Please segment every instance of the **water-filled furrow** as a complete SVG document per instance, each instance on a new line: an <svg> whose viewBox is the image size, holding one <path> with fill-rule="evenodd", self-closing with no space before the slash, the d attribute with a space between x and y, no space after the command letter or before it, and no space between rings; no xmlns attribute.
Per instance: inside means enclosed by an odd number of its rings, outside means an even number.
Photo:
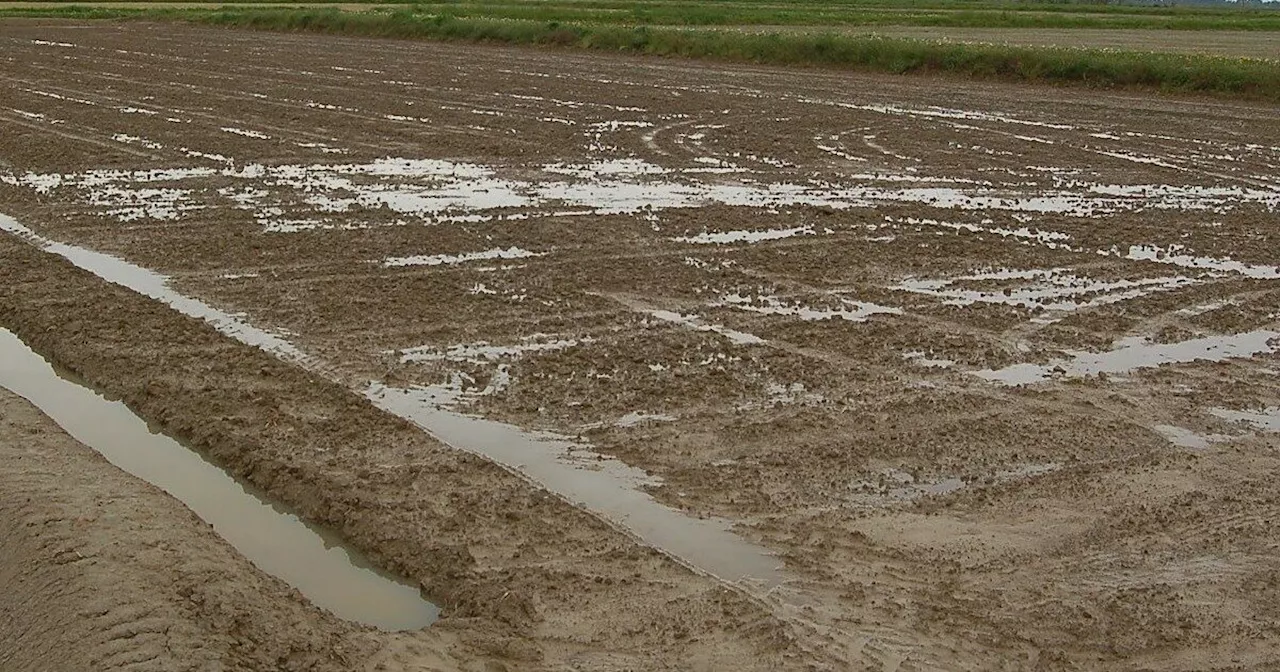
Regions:
<svg viewBox="0 0 1280 672"><path fill-rule="evenodd" d="M110 400L57 369L9 331L0 328L0 385L32 402L73 437L103 455L117 467L156 486L181 501L257 567L296 588L314 604L344 619L388 630L414 630L425 626L437 619L440 609L423 599L417 588L373 568L368 561L328 530L309 525L261 491L227 473L190 448L153 429L122 402Z"/></svg>

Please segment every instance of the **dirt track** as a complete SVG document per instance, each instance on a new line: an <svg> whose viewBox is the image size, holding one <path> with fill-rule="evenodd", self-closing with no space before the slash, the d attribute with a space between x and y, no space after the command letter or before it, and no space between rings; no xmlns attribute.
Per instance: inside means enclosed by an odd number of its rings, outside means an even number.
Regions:
<svg viewBox="0 0 1280 672"><path fill-rule="evenodd" d="M710 66L554 52L202 30L176 27L14 23L0 30L0 209L44 237L110 253L172 277L172 287L275 331L326 366L308 374L123 289L107 285L13 236L0 236L0 324L156 419L424 586L448 612L438 628L513 669L721 669L1260 668L1277 655L1276 433L1279 272L1280 136L1275 107L803 71ZM369 380L394 391L431 392L442 405L565 436L661 479L647 488L660 502L696 517L720 517L785 560L787 583L778 589L726 588L632 542L628 536L486 462L442 445L358 398Z"/></svg>

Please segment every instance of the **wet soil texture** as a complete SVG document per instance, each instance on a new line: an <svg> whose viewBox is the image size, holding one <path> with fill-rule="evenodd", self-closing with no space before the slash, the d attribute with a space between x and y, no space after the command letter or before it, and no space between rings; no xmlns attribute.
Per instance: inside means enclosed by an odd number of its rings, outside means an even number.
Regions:
<svg viewBox="0 0 1280 672"><path fill-rule="evenodd" d="M224 31L169 26L13 23L0 29L0 210L21 224L0 242L0 258L22 283L0 292L0 325L133 391L158 415L188 423L248 417L227 435L268 436L271 471L228 449L222 458L345 533L367 552L422 582L462 641L518 669L989 669L1265 667L1280 649L1277 418L1280 390L1280 127L1275 106L803 70L748 68L548 51ZM614 474L619 494L714 526L777 562L767 571L725 562L741 545L699 555L536 469L447 433L431 414L462 414L552 444L562 464ZM293 354L170 334L171 312L119 288L107 290L35 241L101 252L162 275L169 288L274 336ZM202 409L150 399L148 372L100 363L140 341L172 366L163 384L216 395L219 377L262 388ZM323 445L302 444L272 423L292 423ZM336 408L368 424L325 423Z"/></svg>

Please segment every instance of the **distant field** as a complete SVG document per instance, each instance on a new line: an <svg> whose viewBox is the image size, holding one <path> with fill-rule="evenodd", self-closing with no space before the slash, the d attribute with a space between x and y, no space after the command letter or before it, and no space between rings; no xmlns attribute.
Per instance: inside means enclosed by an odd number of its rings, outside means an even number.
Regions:
<svg viewBox="0 0 1280 672"><path fill-rule="evenodd" d="M56 0L0 4L4 8L37 8L63 4L102 7L257 5L314 6L411 5L415 12L449 17L569 22L617 25L685 26L893 26L1178 30L1280 31L1280 11L1248 8L1148 7L1114 7L1085 4L999 3L946 1L917 3L901 0L852 3L844 0L787 3L742 1L724 2L690 2L683 0L555 0L524 2L465 0L449 2L352 2L345 0L293 3L263 2L205 3L177 3L168 1L64 3Z"/></svg>
<svg viewBox="0 0 1280 672"><path fill-rule="evenodd" d="M0 1L0 17L167 20L266 30L319 32L363 36L525 44L781 65L807 65L901 73L947 73L975 78L1211 94L1280 102L1280 9L1233 7L1130 7L1076 4L885 0L778 3L774 0L690 3L686 0L553 0L524 2L464 0L453 2L247 2L225 3L130 0L123 2Z"/></svg>
<svg viewBox="0 0 1280 672"><path fill-rule="evenodd" d="M1280 33L1268 31L1193 31L1118 29L1036 29L881 26L848 28L847 33L863 35L875 34L890 37L1004 45L1130 50L1221 56L1225 57L1280 60ZM735 28L753 31L830 30L825 28L790 26Z"/></svg>
<svg viewBox="0 0 1280 672"><path fill-rule="evenodd" d="M951 3L918 5L913 3L868 4L840 2L794 3L709 2L705 3L644 0L629 3L600 0L512 3L479 1L415 3L416 10L468 18L494 18L569 21L620 24L715 26L719 25L906 26L998 27L1021 28L1113 28L1195 30L1280 30L1280 11L1207 9L1187 11L1179 8L1115 8L1108 12L1091 5L1050 6L1038 3L1021 4Z"/></svg>
<svg viewBox="0 0 1280 672"><path fill-rule="evenodd" d="M139 13L146 11L177 9L197 9L204 10L224 8L249 7L258 9L277 8L322 8L346 11L370 11L400 7L400 4L383 4L352 2L317 2L313 3L259 2L233 3L209 2L188 2L164 0L133 0L122 2L90 2L56 3L45 0L16 2L0 2L0 12L13 16L28 14L38 16L53 16L59 14L72 14L84 10L103 12Z"/></svg>

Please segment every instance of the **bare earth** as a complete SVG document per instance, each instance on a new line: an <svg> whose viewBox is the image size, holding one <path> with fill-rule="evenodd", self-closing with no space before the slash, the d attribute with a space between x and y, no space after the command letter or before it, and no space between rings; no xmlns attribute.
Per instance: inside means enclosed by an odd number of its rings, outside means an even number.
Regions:
<svg viewBox="0 0 1280 672"><path fill-rule="evenodd" d="M25 401L0 388L0 492L0 558L0 619L6 624L0 658L4 670L307 670L373 670L377 660L394 655L384 636L364 631L306 604L286 586L262 574L185 509L163 493L127 475L72 438ZM440 630L422 638L414 649L414 664L440 670L484 669L451 659L452 636Z"/></svg>
<svg viewBox="0 0 1280 672"><path fill-rule="evenodd" d="M0 210L45 238L108 253L171 277L171 287L279 334L325 366L306 372L73 266L15 236L0 234L0 325L90 380L411 579L447 611L439 624L413 636L361 635L361 645L393 648L391 670L434 665L443 655L520 670L1033 669L1266 669L1280 654L1277 410L1280 405L1280 132L1276 107L807 70L734 67L563 52L208 30L175 26L11 23L0 29ZM780 587L715 580L697 560L637 545L627 523L578 508L488 461L445 446L358 396L370 384L436 405L559 435L649 473L648 493L690 516L730 520L739 534L777 554L786 578ZM341 624L307 611L306 626L351 637ZM0 480L35 468L5 458ZM290 600L263 592L264 610Z"/></svg>

